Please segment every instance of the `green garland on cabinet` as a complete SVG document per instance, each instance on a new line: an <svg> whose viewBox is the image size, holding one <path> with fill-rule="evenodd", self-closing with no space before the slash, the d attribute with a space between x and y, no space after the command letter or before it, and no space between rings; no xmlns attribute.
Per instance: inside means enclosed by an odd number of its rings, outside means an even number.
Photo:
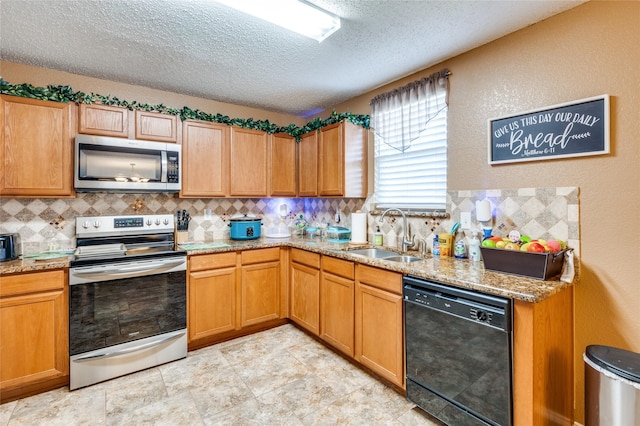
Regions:
<svg viewBox="0 0 640 426"><path fill-rule="evenodd" d="M194 110L188 107L178 108L169 107L162 104L152 105L135 101L121 100L117 97L105 96L93 93L76 92L70 86L52 85L45 87L36 87L27 83L12 85L0 77L0 94L16 96L41 100L66 103L73 102L77 104L85 104L100 103L106 105L122 107L131 110L138 110L161 113L179 116L181 120L193 119L230 125L273 133L283 132L293 137L299 142L302 135L329 125L345 120L369 130L370 115L360 115L348 113L337 113L334 109L329 118L323 119L317 118L302 126L292 124L282 127L265 120L261 120L234 118L219 114L211 114L198 110Z"/></svg>

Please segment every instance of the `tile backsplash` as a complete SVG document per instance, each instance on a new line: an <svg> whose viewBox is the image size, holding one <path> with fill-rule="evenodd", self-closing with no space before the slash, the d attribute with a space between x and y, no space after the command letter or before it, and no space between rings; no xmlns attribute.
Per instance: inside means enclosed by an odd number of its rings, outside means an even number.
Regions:
<svg viewBox="0 0 640 426"><path fill-rule="evenodd" d="M171 194L160 193L146 194L124 194L93 192L91 193L78 193L76 198L70 199L0 199L0 233L19 233L21 240L23 253L31 253L46 250L52 238L56 238L60 248L70 248L75 246L75 217L80 216L155 214L171 214L183 209L190 213L192 220L189 227L189 239L195 241L200 241L229 238L229 219L238 214L248 214L263 218L263 236L270 229L283 223L290 224L295 217L302 213L307 221L334 224L336 211L340 213L340 225L350 227L350 213L362 208L364 199L306 199L302 198L236 199L232 198L220 199L181 199ZM280 216L281 207L285 203L287 215L283 220ZM211 209L211 217L205 220L205 209Z"/></svg>
<svg viewBox="0 0 640 426"><path fill-rule="evenodd" d="M250 214L263 218L263 236L283 223L289 224L301 213L309 223L335 223L335 214L340 213L340 226L351 227L351 214L357 210L373 211L374 199L320 198L181 199L172 194L121 194L97 193L78 193L74 199L0 199L0 233L19 233L21 238L23 254L45 250L51 238L56 238L61 249L75 247L75 217L102 215L169 214L184 209L193 217L189 229L189 239L193 241L208 241L229 237L229 219L238 214ZM460 217L460 212L471 212L473 227L480 227L475 218L475 201L487 199L492 205L494 235L505 235L513 228L534 238L556 238L564 240L579 253L579 189L575 187L529 188L498 190L471 190L449 191L447 195L447 218L435 219L422 215L407 217L411 234L428 242L429 248L436 233L448 231ZM398 247L402 233L402 219L398 216L386 216L383 223L378 222L380 215L368 215L368 241L373 241L373 234L379 225L384 237L384 245ZM286 218L280 218L282 204L286 204ZM211 217L205 220L206 209L211 209Z"/></svg>

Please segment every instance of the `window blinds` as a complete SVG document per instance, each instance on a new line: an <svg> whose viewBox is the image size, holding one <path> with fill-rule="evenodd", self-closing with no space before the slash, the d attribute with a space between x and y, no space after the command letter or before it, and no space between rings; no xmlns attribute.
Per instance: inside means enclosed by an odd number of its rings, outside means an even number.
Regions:
<svg viewBox="0 0 640 426"><path fill-rule="evenodd" d="M375 140L375 187L376 205L380 208L397 207L406 209L427 210L443 210L446 206L447 174L447 120L446 91L439 91L434 103L443 107L427 124L425 129L420 133L418 138L404 144L404 153L384 141L389 139L394 140L403 139L402 125L391 126L394 130L384 139L376 135ZM391 113L391 122L399 122L406 116L399 107Z"/></svg>

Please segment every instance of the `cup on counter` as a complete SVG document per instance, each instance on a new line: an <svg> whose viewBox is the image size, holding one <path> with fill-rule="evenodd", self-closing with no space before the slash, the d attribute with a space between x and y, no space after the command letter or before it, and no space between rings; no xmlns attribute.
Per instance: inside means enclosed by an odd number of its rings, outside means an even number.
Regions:
<svg viewBox="0 0 640 426"><path fill-rule="evenodd" d="M452 256L452 242L453 238L452 234L448 233L439 233L440 255L441 257Z"/></svg>

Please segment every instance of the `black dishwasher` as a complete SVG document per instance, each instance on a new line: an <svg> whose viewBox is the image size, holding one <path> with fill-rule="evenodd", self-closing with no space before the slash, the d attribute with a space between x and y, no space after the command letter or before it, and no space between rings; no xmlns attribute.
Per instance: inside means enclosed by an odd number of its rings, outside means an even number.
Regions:
<svg viewBox="0 0 640 426"><path fill-rule="evenodd" d="M425 411L449 425L511 425L513 417L512 410L512 302L508 299L449 286L412 277L404 277L403 282L407 384L407 398Z"/></svg>

